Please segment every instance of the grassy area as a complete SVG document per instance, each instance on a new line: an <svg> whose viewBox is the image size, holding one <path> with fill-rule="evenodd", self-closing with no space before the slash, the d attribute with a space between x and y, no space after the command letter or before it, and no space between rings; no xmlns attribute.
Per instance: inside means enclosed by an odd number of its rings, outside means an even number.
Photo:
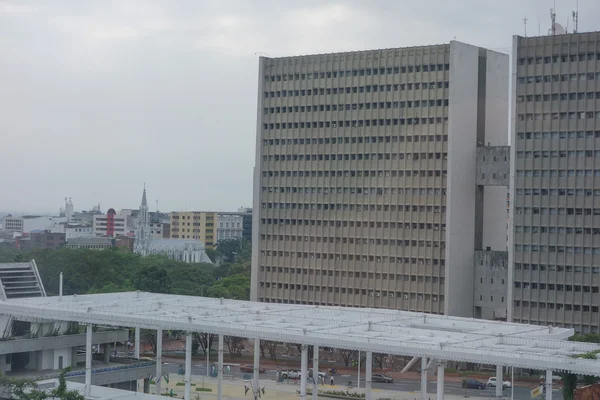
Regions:
<svg viewBox="0 0 600 400"><path fill-rule="evenodd" d="M210 388L196 388L195 390L199 392L212 392L212 389Z"/></svg>
<svg viewBox="0 0 600 400"><path fill-rule="evenodd" d="M178 382L177 381L176 386L185 386L185 382ZM196 386L196 384L195 383L191 383L191 386Z"/></svg>

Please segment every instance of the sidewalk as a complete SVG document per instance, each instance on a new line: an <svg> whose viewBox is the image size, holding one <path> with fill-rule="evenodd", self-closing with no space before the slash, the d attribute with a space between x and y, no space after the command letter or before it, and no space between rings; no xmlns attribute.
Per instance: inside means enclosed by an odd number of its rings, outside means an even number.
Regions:
<svg viewBox="0 0 600 400"><path fill-rule="evenodd" d="M260 389L264 387L265 391L264 395L261 395L261 399L270 400L298 400L299 396L298 392L300 389L300 384L277 383L272 380L260 380ZM192 393L191 398L194 400L213 400L217 399L217 379L198 376L192 376ZM244 396L244 384L251 385L242 379L231 380L223 378L223 400L245 400L252 399L251 390ZM406 400L418 400L420 396L419 392L408 392L392 391L373 389L372 391L374 399ZM178 382L183 382L183 376L175 374L170 374L168 384L164 381L161 382L161 391L166 394L172 389L176 397L182 398L186 387L177 385ZM348 391L356 393L364 393L364 389L349 388L339 385L320 385L318 390L325 390ZM463 396L445 395L445 399L452 400L462 400ZM196 388L204 388L212 389L212 392L196 391ZM474 397L470 397L470 400L479 400L485 398ZM155 386L151 385L150 391L154 394ZM430 399L435 399L435 394L429 394ZM312 384L308 384L307 390L312 390ZM310 394L306 399L311 399ZM318 397L325 399L325 397Z"/></svg>

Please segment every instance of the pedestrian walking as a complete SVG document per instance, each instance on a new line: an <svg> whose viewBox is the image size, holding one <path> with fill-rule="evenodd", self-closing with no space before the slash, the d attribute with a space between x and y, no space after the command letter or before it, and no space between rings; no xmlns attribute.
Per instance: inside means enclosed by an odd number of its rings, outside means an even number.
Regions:
<svg viewBox="0 0 600 400"><path fill-rule="evenodd" d="M330 378L330 385L333 386L334 384L334 378L332 375Z"/></svg>

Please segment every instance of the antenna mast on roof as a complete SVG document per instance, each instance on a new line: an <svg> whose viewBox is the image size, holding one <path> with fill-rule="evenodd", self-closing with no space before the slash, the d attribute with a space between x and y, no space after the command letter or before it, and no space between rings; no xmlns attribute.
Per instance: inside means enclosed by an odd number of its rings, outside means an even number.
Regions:
<svg viewBox="0 0 600 400"><path fill-rule="evenodd" d="M524 28L524 37L527 37L527 21L528 21L527 17L525 17L523 18Z"/></svg>
<svg viewBox="0 0 600 400"><path fill-rule="evenodd" d="M556 17L555 8L551 8L553 9L550 9L551 23L551 34L553 37L556 33L556 28L555 23Z"/></svg>
<svg viewBox="0 0 600 400"><path fill-rule="evenodd" d="M574 25L573 33L578 33L578 21L579 23L578 16L578 0L576 2L576 10L573 11L572 14Z"/></svg>

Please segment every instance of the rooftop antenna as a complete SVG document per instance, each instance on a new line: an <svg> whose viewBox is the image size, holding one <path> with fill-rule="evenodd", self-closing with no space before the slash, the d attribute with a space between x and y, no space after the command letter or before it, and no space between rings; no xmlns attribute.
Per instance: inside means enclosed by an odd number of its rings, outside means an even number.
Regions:
<svg viewBox="0 0 600 400"><path fill-rule="evenodd" d="M573 22L574 24L573 33L578 33L578 0L576 2L576 11L575 9L572 13Z"/></svg>
<svg viewBox="0 0 600 400"><path fill-rule="evenodd" d="M527 37L527 21L528 21L527 17L525 17L523 18L524 28L524 37Z"/></svg>
<svg viewBox="0 0 600 400"><path fill-rule="evenodd" d="M551 23L551 34L553 37L556 33L556 28L555 23L556 17L555 8L551 8L553 9L550 9ZM555 3L554 4L555 6Z"/></svg>

